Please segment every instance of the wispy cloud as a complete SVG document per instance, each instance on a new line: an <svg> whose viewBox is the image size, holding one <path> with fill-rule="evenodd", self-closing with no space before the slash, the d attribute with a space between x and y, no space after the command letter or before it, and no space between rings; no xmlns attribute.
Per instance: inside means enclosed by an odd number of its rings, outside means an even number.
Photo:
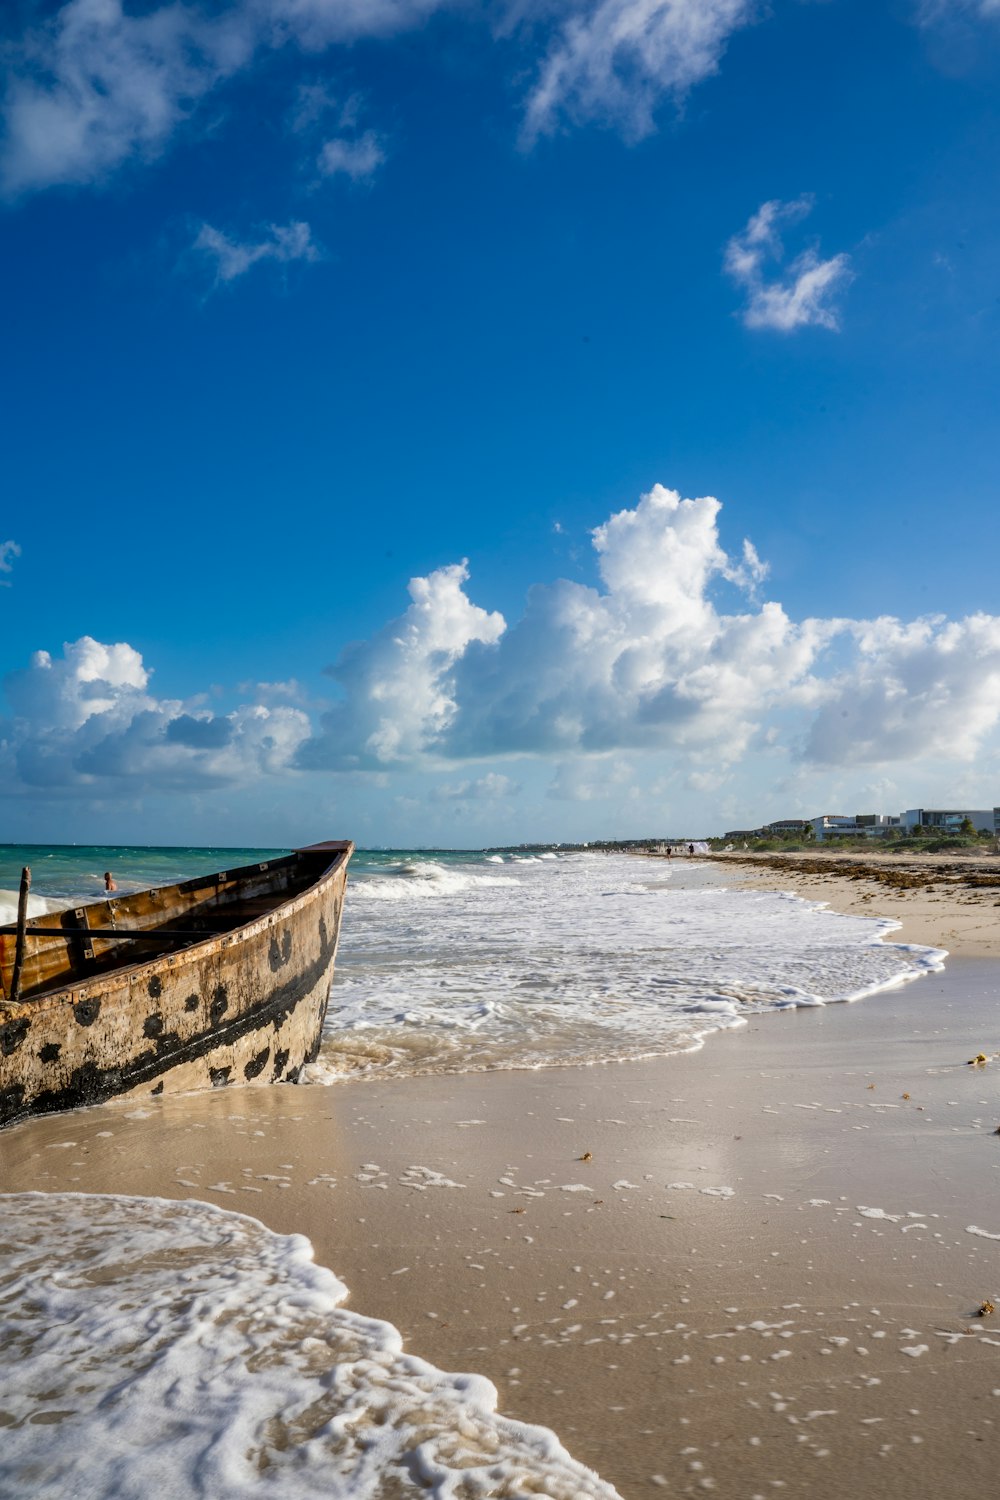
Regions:
<svg viewBox="0 0 1000 1500"><path fill-rule="evenodd" d="M716 72L730 35L753 20L759 8L755 0L598 0L598 4L575 4L552 45L526 107L523 136L526 145L566 124L594 122L616 126L634 140L653 132L655 110L666 97L682 98L691 88Z"/></svg>
<svg viewBox="0 0 1000 1500"><path fill-rule="evenodd" d="M748 222L745 228L728 242L725 255L725 270L747 295L742 320L747 327L788 332L811 325L837 330L841 323L832 299L853 279L849 256L841 253L823 261L811 247L786 264L779 227L797 224L811 212L814 200L806 194L792 202L767 201Z"/></svg>
<svg viewBox="0 0 1000 1500"><path fill-rule="evenodd" d="M917 20L924 25L931 25L952 19L964 18L968 19L1000 17L1000 0L916 0Z"/></svg>
<svg viewBox="0 0 1000 1500"><path fill-rule="evenodd" d="M323 176L328 177L340 174L346 175L353 181L370 180L386 158L379 136L370 130L355 138L339 137L329 140L323 145L318 158L318 167Z"/></svg>
<svg viewBox="0 0 1000 1500"><path fill-rule="evenodd" d="M57 186L101 184L129 163L154 160L166 151L181 128L197 131L205 99L277 48L309 57L364 40L385 40L418 27L442 10L464 11L471 24L482 24L488 8L456 0L228 0L171 0L126 8L125 0L66 0L4 48L8 82L1 105L0 189L8 198ZM760 0L501 0L489 14L495 37L542 49L544 55L526 101L522 137L526 145L567 125L600 122L636 140L653 131L656 111L665 99L681 101L690 89L717 71L729 37L763 10ZM384 159L384 146L374 134L351 137L352 121L344 117L322 151L320 171L368 179ZM288 120L293 133L310 129L335 105L327 82L303 82Z"/></svg>
<svg viewBox="0 0 1000 1500"><path fill-rule="evenodd" d="M236 239L206 223L202 225L191 249L201 253L213 263L216 283L228 283L244 275L254 266L267 261L285 264L297 261L314 262L322 259L322 252L312 237L310 226L305 222L292 222L285 226L269 224L263 238L255 241Z"/></svg>
<svg viewBox="0 0 1000 1500"><path fill-rule="evenodd" d="M442 783L434 787L431 793L432 799L436 801L494 801L499 798L515 796L521 791L521 786L505 775L492 772L474 780L464 780L458 783Z"/></svg>
<svg viewBox="0 0 1000 1500"><path fill-rule="evenodd" d="M8 82L4 102L5 137L2 160L2 184L8 196L59 184L84 184L100 181L129 158L154 158L205 94L248 63L256 46L255 28L248 8L238 6L213 17L180 3L134 15L126 14L120 0L70 0L44 24L25 34L19 45L7 47Z"/></svg>
<svg viewBox="0 0 1000 1500"><path fill-rule="evenodd" d="M14 540L0 542L0 573L9 574L12 570L12 559L21 556L21 548ZM10 580L0 578L0 586L10 587Z"/></svg>
<svg viewBox="0 0 1000 1500"><path fill-rule="evenodd" d="M55 186L100 183L129 161L153 159L161 154L208 94L249 67L260 53L291 44L308 53L366 38L385 38L419 24L450 0L237 0L229 5L169 3L129 14L120 0L70 0L4 50L8 81L2 103L3 141L0 153L0 188L10 197Z"/></svg>
<svg viewBox="0 0 1000 1500"><path fill-rule="evenodd" d="M293 678L286 681L268 682L241 682L238 687L241 694L253 694L258 702L269 703L277 701L287 701L302 705L306 704L308 695L303 685Z"/></svg>
<svg viewBox="0 0 1000 1500"><path fill-rule="evenodd" d="M307 51L319 51L332 44L349 44L365 38L379 39L397 35L420 24L435 12L454 4L457 0L241 0L242 5L256 16L271 45L281 45L290 38Z"/></svg>
<svg viewBox="0 0 1000 1500"><path fill-rule="evenodd" d="M638 791L632 784L633 770L629 763L597 756L560 764L546 794L548 798L559 801L584 802L603 801L626 792Z"/></svg>
<svg viewBox="0 0 1000 1500"><path fill-rule="evenodd" d="M302 82L297 88L293 104L286 121L288 129L294 134L310 132L333 112L337 112L339 124L352 123L356 112L356 104L354 96L347 104L342 103L338 94L324 81ZM347 123L344 119L345 112L352 117Z"/></svg>

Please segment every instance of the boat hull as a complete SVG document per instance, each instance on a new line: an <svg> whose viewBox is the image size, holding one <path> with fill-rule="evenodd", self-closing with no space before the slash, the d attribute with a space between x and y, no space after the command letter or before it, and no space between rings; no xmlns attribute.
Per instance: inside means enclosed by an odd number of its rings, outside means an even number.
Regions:
<svg viewBox="0 0 1000 1500"><path fill-rule="evenodd" d="M297 1081L302 1068L318 1054L334 967L349 852L338 858L313 884L267 913L223 934L42 994L0 1006L0 1126L28 1115L69 1109L126 1094L155 1095L229 1085Z"/></svg>

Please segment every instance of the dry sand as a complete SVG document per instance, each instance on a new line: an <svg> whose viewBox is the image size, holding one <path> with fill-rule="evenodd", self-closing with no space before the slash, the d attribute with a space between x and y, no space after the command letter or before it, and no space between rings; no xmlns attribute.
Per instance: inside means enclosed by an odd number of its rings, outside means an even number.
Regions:
<svg viewBox="0 0 1000 1500"><path fill-rule="evenodd" d="M0 1135L0 1184L6 1189L86 1190L201 1198L257 1216L276 1230L301 1232L351 1289L351 1307L396 1323L411 1350L445 1369L480 1371L496 1381L504 1413L553 1427L574 1456L593 1467L628 1500L657 1495L786 1496L984 1497L994 1492L1000 1447L1000 1317L975 1316L984 1299L1000 1302L1000 1059L970 1068L969 1056L1000 1051L1000 962L959 957L943 972L856 1004L755 1016L747 1027L711 1038L699 1053L603 1067L234 1091L110 1106L16 1126ZM933 902L907 938L937 944L966 914ZM977 942L993 942L982 907ZM838 906L837 882L826 881L822 896ZM927 904L919 891L898 899Z"/></svg>

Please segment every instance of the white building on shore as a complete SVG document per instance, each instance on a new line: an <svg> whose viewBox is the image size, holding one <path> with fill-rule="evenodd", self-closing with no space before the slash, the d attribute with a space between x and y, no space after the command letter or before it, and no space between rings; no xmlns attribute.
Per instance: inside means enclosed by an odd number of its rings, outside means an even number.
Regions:
<svg viewBox="0 0 1000 1500"><path fill-rule="evenodd" d="M1000 834L1000 808L995 807L990 809L909 809L902 815L903 825L907 830L917 827L923 827L956 833L967 818L978 832Z"/></svg>
<svg viewBox="0 0 1000 1500"><path fill-rule="evenodd" d="M901 816L873 813L868 814L842 815L821 815L810 820L816 842L822 842L827 835L848 835L854 837L882 837L889 829L901 827Z"/></svg>
<svg viewBox="0 0 1000 1500"><path fill-rule="evenodd" d="M724 838L732 842L744 841L788 834L804 836L810 828L817 843L829 837L880 838L895 830L907 833L924 829L944 834L958 833L967 819L977 832L1000 837L1000 806L987 809L909 809L899 815L879 813L826 814L808 819L781 819L757 828L726 831Z"/></svg>

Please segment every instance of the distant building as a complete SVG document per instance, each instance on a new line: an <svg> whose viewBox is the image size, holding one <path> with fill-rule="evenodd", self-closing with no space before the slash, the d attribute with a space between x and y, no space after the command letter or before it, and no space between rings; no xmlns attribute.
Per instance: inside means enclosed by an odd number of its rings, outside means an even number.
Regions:
<svg viewBox="0 0 1000 1500"><path fill-rule="evenodd" d="M725 840L743 840L764 838L774 835L789 833L805 836L810 827L810 819L782 819L751 829L740 829L727 831L723 836Z"/></svg>
<svg viewBox="0 0 1000 1500"><path fill-rule="evenodd" d="M817 843L831 837L880 838L895 830L933 829L942 832L957 832L967 818L978 832L1000 836L1000 806L988 809L910 809L900 815L878 813L826 814L810 819L779 819L757 828L729 830L723 836L726 841L737 842L791 834L807 838L810 827Z"/></svg>
<svg viewBox="0 0 1000 1500"><path fill-rule="evenodd" d="M965 819L969 819L978 832L1000 834L1000 806L985 810L949 809L909 809L902 816L903 825L909 830L918 827L924 827L954 832L958 831Z"/></svg>
<svg viewBox="0 0 1000 1500"><path fill-rule="evenodd" d="M842 815L822 815L810 820L816 841L821 843L827 836L883 837L890 829L901 827L901 817L894 815L871 813L868 814Z"/></svg>
<svg viewBox="0 0 1000 1500"><path fill-rule="evenodd" d="M848 828L854 826L854 819L845 815L826 814L812 819L813 834L817 841L822 841L827 833L837 833L846 832Z"/></svg>

